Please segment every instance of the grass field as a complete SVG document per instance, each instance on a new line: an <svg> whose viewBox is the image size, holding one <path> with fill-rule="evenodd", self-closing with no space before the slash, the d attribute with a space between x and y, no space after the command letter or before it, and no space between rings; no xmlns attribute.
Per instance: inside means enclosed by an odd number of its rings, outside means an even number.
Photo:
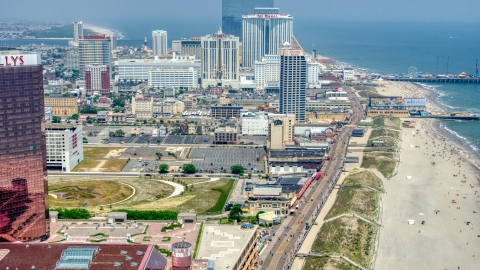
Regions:
<svg viewBox="0 0 480 270"><path fill-rule="evenodd" d="M104 165L103 165L101 170L104 172L121 172L124 166L126 165L127 161L128 160L107 160Z"/></svg>
<svg viewBox="0 0 480 270"><path fill-rule="evenodd" d="M324 256L326 257L308 257L305 259L305 263L302 269L303 270L330 270L334 269L339 270L347 270L358 269L358 268L341 259L342 258L335 258Z"/></svg>
<svg viewBox="0 0 480 270"><path fill-rule="evenodd" d="M383 190L383 184L381 180L373 173L369 171L364 171L350 175L344 180L344 184L349 184L367 186L378 189L379 190Z"/></svg>
<svg viewBox="0 0 480 270"><path fill-rule="evenodd" d="M369 86L354 86L355 90L357 91L359 96L363 97L374 96L383 96L379 94L375 87Z"/></svg>
<svg viewBox="0 0 480 270"><path fill-rule="evenodd" d="M379 152L364 152L363 160L361 166L363 168L375 168L383 174L386 178L390 178L392 175L395 169L396 165L397 162L393 161L394 160L388 159L393 157L393 153Z"/></svg>
<svg viewBox="0 0 480 270"><path fill-rule="evenodd" d="M367 188L357 187L342 187L339 191L335 202L328 214L327 213L326 220L343 214L356 214L369 219L377 221L379 220L379 208L378 203L380 198L378 192Z"/></svg>
<svg viewBox="0 0 480 270"><path fill-rule="evenodd" d="M399 139L400 137L400 131L388 129L386 128L380 128L376 129L373 129L370 135L370 136L369 140L374 139L380 137L392 137L396 139Z"/></svg>
<svg viewBox="0 0 480 270"><path fill-rule="evenodd" d="M312 252L317 252L329 255L340 254L344 254L351 259L364 266L370 268L372 261L378 228L375 226L358 219L351 217L343 217L324 224L316 238L312 247Z"/></svg>
<svg viewBox="0 0 480 270"><path fill-rule="evenodd" d="M379 116L374 118L373 119L373 128L377 128L386 127L399 130L401 129L401 122L399 118L398 117L386 116Z"/></svg>
<svg viewBox="0 0 480 270"><path fill-rule="evenodd" d="M79 181L81 182L49 184L48 188L49 192L60 193L65 193L70 198L66 199L56 199L49 195L49 203L50 207L55 207L59 206L64 207L79 207L87 203L87 206L94 206L113 203L127 198L132 194L133 190L129 187L120 183L111 181Z"/></svg>
<svg viewBox="0 0 480 270"><path fill-rule="evenodd" d="M73 172L88 172L95 168L100 164L100 160L83 159L72 171Z"/></svg>
<svg viewBox="0 0 480 270"><path fill-rule="evenodd" d="M84 158L87 159L116 158L120 157L122 153L126 150L126 148L114 147L84 147Z"/></svg>

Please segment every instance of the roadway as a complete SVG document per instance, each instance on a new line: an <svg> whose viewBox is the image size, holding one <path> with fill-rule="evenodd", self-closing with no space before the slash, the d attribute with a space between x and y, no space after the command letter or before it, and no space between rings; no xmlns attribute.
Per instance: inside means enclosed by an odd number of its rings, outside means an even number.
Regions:
<svg viewBox="0 0 480 270"><path fill-rule="evenodd" d="M299 201L299 208L292 218L288 218L280 225L270 243L263 251L258 261L263 261L263 263L259 263L260 269L288 269L291 265L300 246L309 228L313 223L316 216L320 211L323 205L334 186L339 170L343 165L343 161L346 154L351 132L360 120L365 117L365 112L355 94L349 87L347 93L352 105L353 112L349 124L344 127L340 134L336 136L337 142L331 146L331 151L334 160L325 161L326 163L322 168L322 178L318 181L313 181L311 185Z"/></svg>

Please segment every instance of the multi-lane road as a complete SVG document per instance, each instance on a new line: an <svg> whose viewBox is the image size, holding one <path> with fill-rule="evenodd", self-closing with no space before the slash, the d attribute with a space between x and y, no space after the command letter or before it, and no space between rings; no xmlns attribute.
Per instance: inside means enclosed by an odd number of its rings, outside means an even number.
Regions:
<svg viewBox="0 0 480 270"><path fill-rule="evenodd" d="M352 114L349 124L343 127L341 132L337 137L336 143L332 145L331 152L334 159L326 162L322 169L322 179L318 181L314 181L300 200L299 208L292 219L288 218L277 230L271 242L263 252L264 252L260 258L261 263L259 265L260 269L288 269L292 262L304 236L306 234L308 227L312 225L316 216L329 194L343 165L343 161L346 153L350 135L353 129L361 119L365 116L364 111L359 102L354 92L347 88L349 98L352 104Z"/></svg>

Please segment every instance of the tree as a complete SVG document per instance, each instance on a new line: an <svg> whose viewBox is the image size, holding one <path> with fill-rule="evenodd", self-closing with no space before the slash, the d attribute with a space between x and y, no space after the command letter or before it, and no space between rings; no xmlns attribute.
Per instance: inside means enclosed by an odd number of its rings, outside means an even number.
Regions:
<svg viewBox="0 0 480 270"><path fill-rule="evenodd" d="M73 114L71 117L71 119L78 120L79 118L79 114Z"/></svg>
<svg viewBox="0 0 480 270"><path fill-rule="evenodd" d="M265 213L265 211L259 211L256 215L257 223L259 223L259 215Z"/></svg>
<svg viewBox="0 0 480 270"><path fill-rule="evenodd" d="M163 155L161 152L156 152L156 156L158 157L159 161Z"/></svg>
<svg viewBox="0 0 480 270"><path fill-rule="evenodd" d="M159 120L160 124L164 125L162 124L164 124L164 120L162 119Z"/></svg>
<svg viewBox="0 0 480 270"><path fill-rule="evenodd" d="M182 168L183 172L189 174L195 173L196 171L196 167L192 164L184 164Z"/></svg>
<svg viewBox="0 0 480 270"><path fill-rule="evenodd" d="M159 172L162 173L168 173L169 169L169 165L167 164L160 164L159 167Z"/></svg>
<svg viewBox="0 0 480 270"><path fill-rule="evenodd" d="M121 129L119 129L115 131L116 138L117 137L124 137L125 134L123 130Z"/></svg>
<svg viewBox="0 0 480 270"><path fill-rule="evenodd" d="M248 179L251 179L252 175L251 173L248 173Z"/></svg>
<svg viewBox="0 0 480 270"><path fill-rule="evenodd" d="M61 121L61 117L57 116L52 116L52 122L55 123L60 123Z"/></svg>
<svg viewBox="0 0 480 270"><path fill-rule="evenodd" d="M70 94L71 93L67 92L62 95L65 97L70 97Z"/></svg>
<svg viewBox="0 0 480 270"><path fill-rule="evenodd" d="M122 98L115 98L112 103L112 106L115 107L124 107L125 105L125 100Z"/></svg>
<svg viewBox="0 0 480 270"><path fill-rule="evenodd" d="M143 123L146 124L147 124L147 120L143 120Z"/></svg>
<svg viewBox="0 0 480 270"><path fill-rule="evenodd" d="M124 108L117 107L113 109L113 112L116 113L124 113L125 112L125 108Z"/></svg>
<svg viewBox="0 0 480 270"><path fill-rule="evenodd" d="M239 174L244 172L245 168L243 166L236 164L238 165L233 165L231 168L231 170L233 174Z"/></svg>
<svg viewBox="0 0 480 270"><path fill-rule="evenodd" d="M238 204L234 204L231 208L229 214L229 219L231 219L235 220L240 221L240 217L242 213L241 206Z"/></svg>
<svg viewBox="0 0 480 270"><path fill-rule="evenodd" d="M90 106L85 106L80 109L80 112L86 114L96 114L98 112L97 108Z"/></svg>

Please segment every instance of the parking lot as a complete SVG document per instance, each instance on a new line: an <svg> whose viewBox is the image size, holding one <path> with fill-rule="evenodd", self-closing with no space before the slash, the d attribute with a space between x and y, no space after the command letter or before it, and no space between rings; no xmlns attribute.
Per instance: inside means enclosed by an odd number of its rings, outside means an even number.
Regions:
<svg viewBox="0 0 480 270"><path fill-rule="evenodd" d="M212 171L217 172L227 171L229 174L231 166L239 164L245 168L245 173L264 173L263 158L266 153L262 147L256 148L246 148L207 147L193 148L188 159L192 159L192 162L200 172Z"/></svg>
<svg viewBox="0 0 480 270"><path fill-rule="evenodd" d="M210 144L214 141L213 140L212 136L204 135L168 135L163 141L164 144Z"/></svg>

